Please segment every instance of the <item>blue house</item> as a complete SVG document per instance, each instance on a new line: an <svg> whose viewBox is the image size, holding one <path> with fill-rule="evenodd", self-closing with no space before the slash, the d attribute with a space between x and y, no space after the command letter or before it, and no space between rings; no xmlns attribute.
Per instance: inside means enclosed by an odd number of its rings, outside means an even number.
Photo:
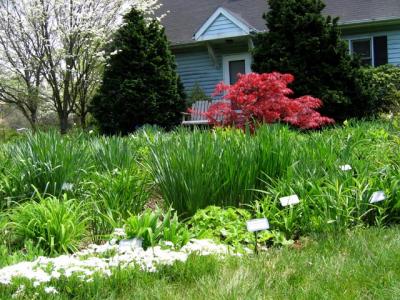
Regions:
<svg viewBox="0 0 400 300"><path fill-rule="evenodd" d="M221 81L231 84L235 82L237 73L251 73L251 51L253 44L251 37L252 33L268 30L262 17L263 13L268 11L267 0L162 0L164 10L169 12L162 21L176 57L177 67L185 88L189 93L197 83L208 94L212 94L217 83ZM344 40L348 41L350 53L356 53L360 55L364 64L376 66L388 63L400 66L400 0L325 0L326 7L324 11L328 15L340 17L340 23Z"/></svg>

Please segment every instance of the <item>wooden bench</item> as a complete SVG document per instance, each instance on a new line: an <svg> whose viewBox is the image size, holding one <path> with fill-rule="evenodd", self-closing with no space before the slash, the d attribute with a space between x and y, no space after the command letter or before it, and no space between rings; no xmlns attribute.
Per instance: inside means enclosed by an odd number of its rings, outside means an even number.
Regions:
<svg viewBox="0 0 400 300"><path fill-rule="evenodd" d="M203 101L197 101L192 105L190 113L186 112L181 113L183 116L182 125L190 126L193 125L210 125L210 123L208 119L204 116L204 113L207 112L211 105L221 102L229 102L228 100L220 99L221 100ZM222 118L222 116L219 117Z"/></svg>
<svg viewBox="0 0 400 300"><path fill-rule="evenodd" d="M182 125L190 126L191 125L209 125L209 121L208 120L203 114L203 113L207 112L209 108L212 104L216 102L217 101L196 101L192 106L191 108L191 112L184 112L182 113L183 117L182 121Z"/></svg>

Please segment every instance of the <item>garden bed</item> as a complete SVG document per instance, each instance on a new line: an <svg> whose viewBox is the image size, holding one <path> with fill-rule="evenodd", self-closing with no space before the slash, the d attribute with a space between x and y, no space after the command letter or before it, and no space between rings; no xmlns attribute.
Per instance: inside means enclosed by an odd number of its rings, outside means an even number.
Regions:
<svg viewBox="0 0 400 300"><path fill-rule="evenodd" d="M5 242L0 246L0 280L4 293L31 295L30 289L36 285L41 293L58 291L64 296L69 282L74 282L84 291L83 284L95 284L132 273L144 280L137 272L156 271L161 275L168 267L172 270L181 264L190 266L191 261L211 261L212 268L221 268L220 259L197 257L204 253L201 243L216 250L217 254L240 253L242 258L225 257L221 260L230 262L233 272L262 259L249 256L255 245L254 235L246 230L246 221L256 218L268 218L270 228L257 234L257 245L269 253L293 255L287 249L307 249L307 237L317 235L316 242L324 236L346 236L348 231L368 227L388 227L398 225L400 209L400 145L399 130L396 125L383 122L347 122L344 127L305 133L280 125L263 126L252 134L233 129L217 129L208 131L180 129L167 133L149 126L128 137L101 137L94 134L78 133L62 136L54 132L27 134L14 141L0 144L0 239ZM123 252L117 244L120 239L140 238L144 246ZM284 206L281 197L297 195L295 204ZM115 236L113 228L124 228L125 236ZM58 282L56 277L68 279L65 285ZM157 283L159 275L145 279ZM154 205L154 199L158 199L159 208ZM268 254L262 254L263 259L268 259ZM68 286L77 294L82 293Z"/></svg>

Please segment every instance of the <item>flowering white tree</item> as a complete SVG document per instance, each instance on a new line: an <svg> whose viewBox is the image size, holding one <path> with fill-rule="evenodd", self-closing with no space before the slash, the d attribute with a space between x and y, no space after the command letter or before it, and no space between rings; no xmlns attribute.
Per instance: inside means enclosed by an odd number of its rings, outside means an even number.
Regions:
<svg viewBox="0 0 400 300"><path fill-rule="evenodd" d="M122 20L122 15L133 6L145 11L151 17L159 7L158 0L51 0L2 0L0 6L0 47L2 51L0 55L0 66L3 73L24 83L24 92L29 91L33 85L38 100L41 88L48 90L51 103L59 118L61 132L66 133L68 126L68 118L72 112L77 112L83 120L86 115L87 102L99 81L102 66L105 61L103 47ZM0 84L0 101L6 99L1 96L2 89Z"/></svg>
<svg viewBox="0 0 400 300"><path fill-rule="evenodd" d="M37 34L32 34L39 29L34 28L35 24L28 22L33 16L33 12L25 11L25 3L21 2L17 3L9 3L9 1L0 1L0 101L15 105L23 114L30 123L33 129L35 128L39 104L41 99L41 88L43 83L42 66L41 61L44 56L41 37ZM36 49L34 56L32 49Z"/></svg>

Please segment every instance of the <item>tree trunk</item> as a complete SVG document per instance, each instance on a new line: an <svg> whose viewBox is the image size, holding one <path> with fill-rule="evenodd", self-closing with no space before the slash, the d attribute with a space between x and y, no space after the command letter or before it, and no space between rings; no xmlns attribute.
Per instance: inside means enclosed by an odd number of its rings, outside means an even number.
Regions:
<svg viewBox="0 0 400 300"><path fill-rule="evenodd" d="M37 110L34 110L30 112L30 118L29 120L32 130L35 132L37 128Z"/></svg>
<svg viewBox="0 0 400 300"><path fill-rule="evenodd" d="M86 129L86 113L81 113L79 117L80 117L80 122L82 129Z"/></svg>
<svg viewBox="0 0 400 300"><path fill-rule="evenodd" d="M63 112L59 114L60 126L60 133L62 134L66 134L68 130L68 114L67 114Z"/></svg>

